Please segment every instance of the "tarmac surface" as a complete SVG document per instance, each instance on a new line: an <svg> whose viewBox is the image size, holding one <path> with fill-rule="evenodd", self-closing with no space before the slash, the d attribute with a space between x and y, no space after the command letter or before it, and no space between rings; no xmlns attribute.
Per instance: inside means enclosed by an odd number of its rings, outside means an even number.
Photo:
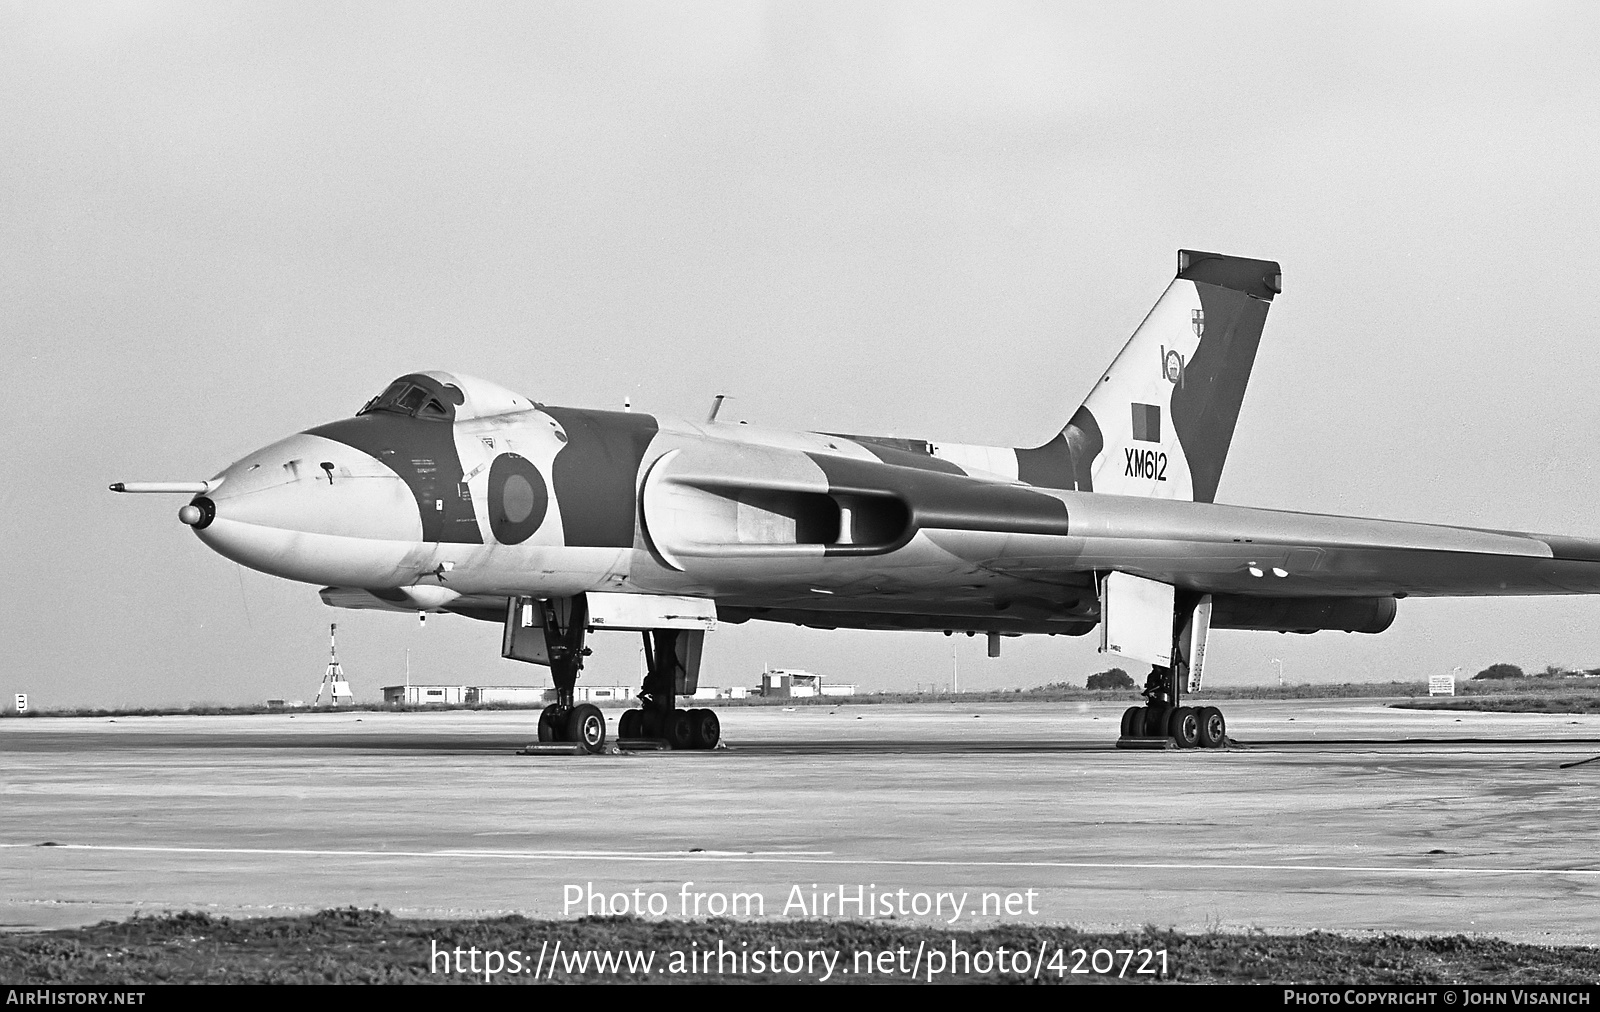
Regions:
<svg viewBox="0 0 1600 1012"><path fill-rule="evenodd" d="M1563 770L1559 765L1600 754L1600 717L1398 710L1377 699L1222 702L1237 749L1144 753L1113 748L1123 704L1019 703L741 707L722 709L726 751L585 756L519 756L537 717L533 711L0 719L0 930L62 927L171 909L253 917L357 905L416 917L567 916L606 912L701 916L728 912L732 895L760 896L765 917L856 917L858 894L867 914L933 923L964 927L1023 920L1083 927L1482 934L1529 942L1600 944L1600 762Z"/></svg>

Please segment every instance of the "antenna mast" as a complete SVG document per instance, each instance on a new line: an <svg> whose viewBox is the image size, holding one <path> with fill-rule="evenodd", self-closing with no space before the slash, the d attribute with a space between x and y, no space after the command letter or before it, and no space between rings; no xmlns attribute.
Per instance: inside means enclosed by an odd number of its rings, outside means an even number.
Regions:
<svg viewBox="0 0 1600 1012"><path fill-rule="evenodd" d="M336 623L330 623L330 659L321 682L314 705L319 706L324 705L324 693L329 697L327 705L336 706L353 703L353 694L343 672L336 653Z"/></svg>

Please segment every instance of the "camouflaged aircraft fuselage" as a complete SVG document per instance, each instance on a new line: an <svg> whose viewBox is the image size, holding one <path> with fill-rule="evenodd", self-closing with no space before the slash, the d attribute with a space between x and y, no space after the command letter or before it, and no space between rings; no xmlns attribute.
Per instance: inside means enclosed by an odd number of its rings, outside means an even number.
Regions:
<svg viewBox="0 0 1600 1012"><path fill-rule="evenodd" d="M201 491L182 515L205 543L230 559L275 576L322 585L327 603L348 607L451 612L503 622L509 600L614 593L705 598L725 622L764 619L823 627L1083 634L1101 619L1101 575L1119 571L1212 599L1212 628L1382 631L1404 596L1600 593L1600 543L1578 539L1223 506L1213 503L1268 310L1282 283L1276 263L1184 251L1176 278L1055 438L1039 447L987 447L899 438L766 430L740 423L676 421L647 414L546 406L487 381L440 371L401 376L354 417L310 429L249 454L207 482L124 490Z"/></svg>

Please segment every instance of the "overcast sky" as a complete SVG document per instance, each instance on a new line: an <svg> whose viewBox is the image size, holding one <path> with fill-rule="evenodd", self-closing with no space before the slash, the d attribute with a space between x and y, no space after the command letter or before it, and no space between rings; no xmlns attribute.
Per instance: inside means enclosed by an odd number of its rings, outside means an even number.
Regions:
<svg viewBox="0 0 1600 1012"><path fill-rule="evenodd" d="M174 518L181 499L110 495L111 480L200 479L280 436L349 414L396 375L431 367L482 375L547 403L702 416L716 392L753 424L1009 444L1042 442L1058 429L1170 279L1179 246L1281 261L1284 270L1218 498L1233 504L1600 536L1596 370L1600 9L1591 4L1238 4L884 3L434 4L0 3L0 344L9 373L0 509L8 576L0 593L0 688L47 706L312 698L325 661L326 622L339 620L343 664L361 697L400 679L408 647L416 680L521 683L546 671L501 660L493 625L331 610L307 587L244 571L206 549ZM1289 680L1406 679L1497 662L1600 666L1600 600L1411 601L1385 635L1217 633L1207 675L1218 684ZM949 682L952 642L936 634L826 633L755 624L720 629L708 643L705 683L752 684L764 663L810 668L869 689ZM1009 640L998 662L984 659L982 639L957 641L964 688L1076 681L1108 665L1088 638ZM637 677L636 635L598 635L587 680L601 684Z"/></svg>

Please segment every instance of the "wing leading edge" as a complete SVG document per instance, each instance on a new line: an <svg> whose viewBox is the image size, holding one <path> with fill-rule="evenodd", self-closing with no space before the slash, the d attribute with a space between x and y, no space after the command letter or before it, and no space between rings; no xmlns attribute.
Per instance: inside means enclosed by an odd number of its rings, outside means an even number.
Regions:
<svg viewBox="0 0 1600 1012"><path fill-rule="evenodd" d="M1082 541L1073 568L1125 571L1198 592L1269 597L1554 595L1600 593L1600 541L1569 537L1279 511L1199 503L1162 502L1118 496L1066 494L1072 536Z"/></svg>

